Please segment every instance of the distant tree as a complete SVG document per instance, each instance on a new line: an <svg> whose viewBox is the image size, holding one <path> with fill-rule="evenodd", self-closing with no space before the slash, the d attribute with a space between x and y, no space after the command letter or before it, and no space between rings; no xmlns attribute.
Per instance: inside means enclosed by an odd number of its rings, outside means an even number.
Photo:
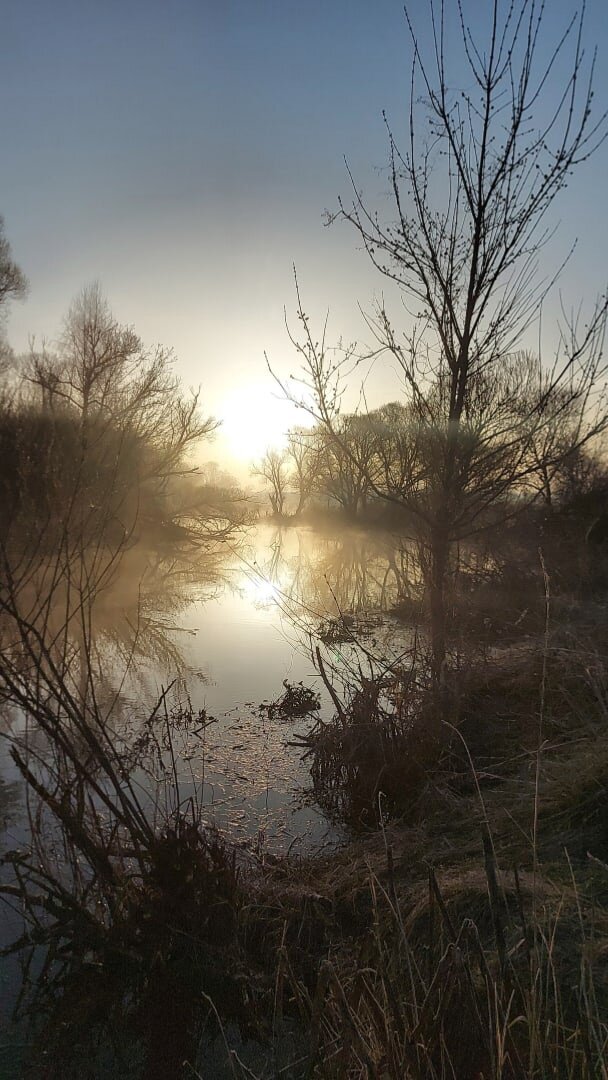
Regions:
<svg viewBox="0 0 608 1080"><path fill-rule="evenodd" d="M251 499L231 474L212 461L204 464L198 469L176 479L171 486L170 504L173 516L178 518L182 526L198 537L208 538L211 532L216 539L222 538L238 527L252 522L255 517Z"/></svg>
<svg viewBox="0 0 608 1080"><path fill-rule="evenodd" d="M295 485L298 495L298 503L293 516L298 517L309 502L319 483L322 465L322 449L318 432L312 429L298 427L289 432L286 453L288 462L291 467L290 481Z"/></svg>
<svg viewBox="0 0 608 1080"><path fill-rule="evenodd" d="M197 470L197 482L209 487L230 489L238 487L236 478L228 471L220 466L216 460L207 461L200 465Z"/></svg>
<svg viewBox="0 0 608 1080"><path fill-rule="evenodd" d="M557 479L559 484L558 491L559 501L562 506L572 504L581 498L591 501L595 492L600 499L604 495L604 501L608 504L608 463L606 457L606 445L602 439L596 451L585 446L576 448L561 461Z"/></svg>
<svg viewBox="0 0 608 1080"><path fill-rule="evenodd" d="M190 450L215 429L214 420L200 416L197 393L185 398L173 370L172 351L159 346L152 350L146 349L132 327L119 326L97 285L84 289L71 306L55 349L32 352L26 363L25 378L39 404L49 415L71 417L78 428L83 487L107 507L109 499L131 520L136 513L163 518L167 484L190 468L187 461Z"/></svg>
<svg viewBox="0 0 608 1080"><path fill-rule="evenodd" d="M327 493L351 516L355 516L366 509L368 499L373 487L376 468L377 435L373 424L366 415L344 415L336 418L333 428L338 438L328 437L325 431L322 436L322 451L320 459L320 482Z"/></svg>
<svg viewBox="0 0 608 1080"><path fill-rule="evenodd" d="M375 469L374 487L377 492L392 492L396 500L402 503L407 500L409 494L424 481L428 463L425 448L424 427L419 422L415 410L399 402L390 402L371 412L369 419L374 431Z"/></svg>
<svg viewBox="0 0 608 1080"><path fill-rule="evenodd" d="M119 326L97 284L84 289L71 306L56 351L35 353L30 356L26 377L40 391L42 402L51 410L62 406L77 413L84 431L90 422L108 422L114 430L127 433L148 450L150 473L160 480L182 471L188 450L217 427L214 421L200 416L196 392L185 398L172 368L173 356L171 350L158 346L152 350L146 349L132 328Z"/></svg>
<svg viewBox="0 0 608 1080"><path fill-rule="evenodd" d="M551 374L544 369L538 356L528 353L513 356L512 365L516 383L513 387L513 410L515 417L528 427L523 436L526 450L525 459L526 469L521 484L542 500L546 507L551 508L559 498L591 484L600 467L592 452L608 423L605 400L594 407L591 398L594 383L588 379L581 379L579 372L571 371L555 386L551 386Z"/></svg>
<svg viewBox="0 0 608 1080"><path fill-rule="evenodd" d="M0 326L0 415L2 415L9 407L11 401L14 396L15 389L14 385L15 381L16 362L14 353L8 342L2 333L2 329Z"/></svg>
<svg viewBox="0 0 608 1080"><path fill-rule="evenodd" d="M4 219L0 215L0 384L4 381L7 375L14 365L14 354L6 340L3 322L8 302L13 298L20 298L24 296L27 288L27 279L13 259L10 245L4 234Z"/></svg>
<svg viewBox="0 0 608 1080"><path fill-rule="evenodd" d="M604 116L591 120L593 61L587 69L582 47L582 17L574 17L554 47L544 44L544 6L527 0L474 8L475 32L466 22L466 4L428 4L431 56L427 60L407 10L413 53L407 145L403 152L388 128L392 213L388 222L366 205L353 180L353 203L340 202L336 216L353 225L377 271L397 284L412 315L411 329L399 335L382 303L368 323L376 338L373 352L392 355L401 371L417 438L427 445L428 474L397 491L369 477L377 493L406 507L416 518L426 552L425 575L429 600L433 674L440 701L445 701L449 596L458 540L481 527L484 510L521 483L528 467L520 438L534 420L543 428L543 406L566 386L592 409L603 374L602 347L606 316L606 297L599 299L584 328L567 327L545 387L523 423L519 416L511 430L501 431L501 423L513 421L513 409L498 410L485 394L534 319L552 282L536 276L537 254L553 233L546 223L549 210L576 166L590 156L604 134ZM298 293L299 334L291 337L304 363L304 380L315 396L314 412L333 444L355 459L341 430L338 409L347 378L352 378L352 352L341 357L313 334ZM447 57L466 66L457 92L455 76L448 71ZM485 395L489 410L482 422L480 407ZM446 21L453 13L459 33Z"/></svg>
<svg viewBox="0 0 608 1080"><path fill-rule="evenodd" d="M184 395L174 373L172 352L161 347L146 349L133 329L119 325L97 286L86 288L72 304L55 347L31 352L24 362L23 379L28 391L22 395L19 424L13 430L14 452L29 478L18 485L24 496L31 491L30 512L45 513L56 522L70 518L70 531L82 537L113 536L115 542L143 527L170 527L179 511L174 482L192 469L189 452L215 429L215 422L200 415L197 394Z"/></svg>
<svg viewBox="0 0 608 1080"><path fill-rule="evenodd" d="M269 486L269 496L273 514L279 517L283 516L289 479L289 471L286 453L272 449L268 449L259 462L252 467L252 474L265 480Z"/></svg>
<svg viewBox="0 0 608 1080"><path fill-rule="evenodd" d="M0 311L11 297L22 297L25 293L27 285L27 279L13 259L10 245L4 234L4 219L0 215Z"/></svg>

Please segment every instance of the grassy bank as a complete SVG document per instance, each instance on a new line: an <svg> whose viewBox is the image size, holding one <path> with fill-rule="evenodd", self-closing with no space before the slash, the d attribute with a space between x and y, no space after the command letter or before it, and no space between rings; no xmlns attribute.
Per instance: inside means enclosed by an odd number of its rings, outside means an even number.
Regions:
<svg viewBox="0 0 608 1080"><path fill-rule="evenodd" d="M580 1077L605 1076L608 1000L608 833L608 739L605 728L604 666L570 656L565 668L563 650L547 665L543 722L541 731L538 672L543 656L510 657L481 675L455 743L420 787L403 821L392 823L345 854L341 862L327 867L325 879L335 918L330 935L322 1006L310 1012L315 1041L322 1045L313 1076Z"/></svg>

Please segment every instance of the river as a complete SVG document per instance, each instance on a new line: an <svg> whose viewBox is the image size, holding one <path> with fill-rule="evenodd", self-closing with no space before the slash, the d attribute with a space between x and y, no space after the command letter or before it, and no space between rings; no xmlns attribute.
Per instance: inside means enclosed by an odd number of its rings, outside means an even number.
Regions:
<svg viewBox="0 0 608 1080"><path fill-rule="evenodd" d="M340 845L347 835L339 823L329 820L313 800L309 766L297 741L317 719L331 716L332 702L314 661L314 647L321 643L326 664L336 682L348 682L351 665L369 664L371 656L397 656L404 643L403 631L388 612L406 589L407 567L389 535L342 529L338 533L294 527L281 530L262 524L209 559L146 558L126 554L119 575L95 598L91 656L97 675L96 693L123 736L135 738L154 709L168 721L176 763L168 782L178 777L181 800L195 799L205 822L216 825L233 842L263 853L313 853ZM4 852L27 842L24 785L9 755L12 738L22 733L26 722L21 712L8 709L2 719L4 738L0 746L0 841ZM268 707L284 693L284 684L301 684L319 695L319 707L312 716L286 717ZM0 1003L5 1013L14 999L18 975L16 963L5 961L0 986ZM4 944L19 930L19 917L7 910L1 937Z"/></svg>
<svg viewBox="0 0 608 1080"><path fill-rule="evenodd" d="M351 635L382 657L395 646L397 624L386 614L402 592L404 567L389 536L346 529L336 533L293 527L284 530L258 525L239 544L227 543L220 558L184 565L177 560L154 567L126 557L121 573L96 601L94 633L99 697L110 704L117 722L134 729L151 712L166 689L169 714L204 712L205 720L185 750L187 769L180 769L180 780L191 786L193 771L207 816L234 839L252 839L277 851L316 848L340 833L306 797L308 769L293 739L310 725L310 717L287 721L264 707L281 696L284 682L308 686L319 695L321 718L331 710L330 698L312 658L319 630L337 677L346 677L356 652ZM0 811L4 826L3 845L21 840L19 782L6 752L11 740L4 740L0 777ZM8 736L21 728L21 717L13 715L12 723L4 723Z"/></svg>

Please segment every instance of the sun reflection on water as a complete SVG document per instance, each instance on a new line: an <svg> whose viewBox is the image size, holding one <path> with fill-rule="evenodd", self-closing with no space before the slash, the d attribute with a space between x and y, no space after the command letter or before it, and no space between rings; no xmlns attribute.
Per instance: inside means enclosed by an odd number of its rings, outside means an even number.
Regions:
<svg viewBox="0 0 608 1080"><path fill-rule="evenodd" d="M280 589L276 584L268 579L261 576L246 575L243 580L242 589L244 595L254 606L263 607L269 606L278 602L280 597Z"/></svg>

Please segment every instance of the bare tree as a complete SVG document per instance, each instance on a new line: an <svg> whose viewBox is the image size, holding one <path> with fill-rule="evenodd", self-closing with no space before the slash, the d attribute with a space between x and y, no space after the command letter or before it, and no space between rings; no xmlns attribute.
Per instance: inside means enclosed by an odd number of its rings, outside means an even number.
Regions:
<svg viewBox="0 0 608 1080"><path fill-rule="evenodd" d="M168 487L192 469L187 459L191 450L217 427L213 419L201 416L197 392L185 395L173 370L173 354L165 348L146 349L133 329L119 325L96 284L82 291L70 308L54 352L45 347L27 357L24 376L32 391L34 404L46 415L50 429L62 425L64 445L71 423L77 443L72 454L80 471L78 482L70 474L67 487L80 493L88 515L88 503L103 504L103 514L112 504L118 528L132 529L137 519L164 522L170 514Z"/></svg>
<svg viewBox="0 0 608 1080"><path fill-rule="evenodd" d="M27 279L17 264L13 260L10 244L4 235L4 219L0 215L0 309L12 297L23 297L27 286Z"/></svg>
<svg viewBox="0 0 608 1080"><path fill-rule="evenodd" d="M4 235L4 220L0 215L0 378L4 378L13 365L14 358L13 353L5 338L3 320L7 303L12 298L19 298L24 296L27 288L27 280L19 267L13 260L10 244Z"/></svg>
<svg viewBox="0 0 608 1080"><path fill-rule="evenodd" d="M40 390L43 400L49 408L66 407L78 413L84 430L91 420L107 419L116 430L129 431L131 436L155 449L155 460L149 464L158 476L166 477L181 470L188 449L216 428L215 421L200 416L196 392L186 399L181 392L179 381L172 371L173 353L162 346L147 351L132 328L119 326L97 284L84 289L74 301L68 313L56 352L32 352L26 377Z"/></svg>
<svg viewBox="0 0 608 1080"><path fill-rule="evenodd" d="M252 473L266 480L270 488L269 496L273 514L279 517L283 516L289 478L289 473L286 454L278 450L268 449L259 463L253 466Z"/></svg>
<svg viewBox="0 0 608 1080"><path fill-rule="evenodd" d="M319 480L322 461L322 450L318 431L299 427L289 431L286 451L288 459L292 467L291 479L295 484L298 494L298 502L294 516L299 517L315 491Z"/></svg>
<svg viewBox="0 0 608 1080"><path fill-rule="evenodd" d="M349 515L355 516L366 508L375 478L377 443L375 427L366 415L351 414L335 417L334 432L339 437L335 438L323 431L320 476L323 488Z"/></svg>
<svg viewBox="0 0 608 1080"><path fill-rule="evenodd" d="M379 494L405 505L416 515L427 552L426 579L429 596L434 680L439 687L446 682L448 584L453 567L455 541L480 526L484 509L520 483L528 468L520 438L533 419L539 429L544 426L544 404L568 382L578 400L593 408L603 374L602 349L606 318L606 297L600 298L580 334L576 325L566 325L556 358L525 424L508 406L501 410L487 394L536 316L559 270L548 280L537 273L537 255L552 235L547 215L575 166L586 160L604 136L605 113L596 122L590 118L595 55L587 65L582 44L583 17L574 16L548 54L544 42L544 5L528 0L489 4L485 42L481 42L466 21L465 5L429 2L430 55L426 58L409 12L405 11L413 46L407 148L400 150L387 123L393 214L386 223L365 204L353 181L353 200L328 219L341 218L353 225L376 269L399 286L411 316L411 328L399 335L381 304L368 322L375 339L373 352L393 355L401 369L416 439L427 448L427 467L403 476L400 491L371 479ZM291 336L303 359L304 381L314 391L316 414L335 443L345 446L335 419L347 376L357 359L350 350L340 357L314 336L297 293L301 336ZM455 92L447 56L465 65L459 80L466 89ZM455 14L460 34L447 29L448 8Z"/></svg>
<svg viewBox="0 0 608 1080"><path fill-rule="evenodd" d="M605 398L592 399L590 379L585 380L570 370L555 388L550 385L550 373L544 369L538 356L528 353L513 357L513 369L518 385L513 395L513 411L527 428L524 434L527 468L522 483L550 509L554 504L557 496L565 490L589 485L600 469L591 452L598 447L598 439L603 433L608 422Z"/></svg>

